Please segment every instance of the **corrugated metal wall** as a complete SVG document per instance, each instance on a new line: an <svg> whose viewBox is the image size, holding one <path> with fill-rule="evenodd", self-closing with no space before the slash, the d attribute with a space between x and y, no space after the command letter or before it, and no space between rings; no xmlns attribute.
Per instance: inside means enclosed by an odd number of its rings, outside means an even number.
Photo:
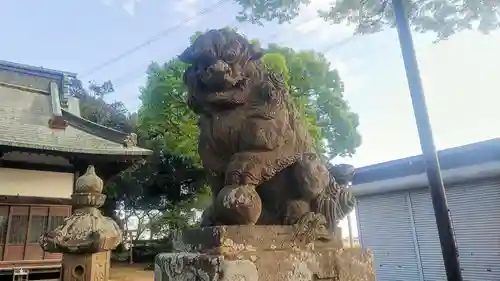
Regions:
<svg viewBox="0 0 500 281"><path fill-rule="evenodd" d="M425 187L407 192L398 192L359 197L357 203L358 224L360 229L361 242L364 247L371 248L374 254L374 259L378 281L438 281L446 280L445 273L433 210L429 192ZM483 181L469 184L457 184L447 187L447 195L459 249L463 278L467 281L500 281L500 181Z"/></svg>
<svg viewBox="0 0 500 281"><path fill-rule="evenodd" d="M413 191L409 194L411 202L416 234L417 246L420 256L422 272L424 281L441 281L446 280L446 275L442 258L441 250L432 203L429 192L426 187L418 190Z"/></svg>
<svg viewBox="0 0 500 281"><path fill-rule="evenodd" d="M410 221L409 207L406 203L406 197L405 193L389 193L380 195L359 198L357 203L359 224L361 228L363 246L372 249L374 256L374 264L378 281L406 281L419 280L419 273L417 257L413 247L414 243Z"/></svg>
<svg viewBox="0 0 500 281"><path fill-rule="evenodd" d="M495 281L500 280L500 181L485 181L478 183L457 185L451 186L448 190L447 195L459 250L461 266L463 270L463 279L469 281Z"/></svg>

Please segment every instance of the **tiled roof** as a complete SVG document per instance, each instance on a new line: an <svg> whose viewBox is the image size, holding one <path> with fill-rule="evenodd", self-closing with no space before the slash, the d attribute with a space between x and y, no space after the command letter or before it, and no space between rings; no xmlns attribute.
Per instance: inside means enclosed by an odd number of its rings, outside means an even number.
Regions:
<svg viewBox="0 0 500 281"><path fill-rule="evenodd" d="M33 91L27 87L13 85L0 81L0 145L14 147L75 153L109 155L149 155L152 151L132 145L125 145L126 134L91 122L62 109L62 118L66 119L68 124L66 128L60 129L52 129L48 124L53 115L52 102L50 92L46 93L42 90Z"/></svg>
<svg viewBox="0 0 500 281"><path fill-rule="evenodd" d="M73 77L77 77L75 76L78 74L69 72L56 70L40 67L33 66L29 65L6 61L2 60L0 60L0 64L3 68L7 68L14 69L19 71L28 72L35 72L47 74L52 75L65 75Z"/></svg>

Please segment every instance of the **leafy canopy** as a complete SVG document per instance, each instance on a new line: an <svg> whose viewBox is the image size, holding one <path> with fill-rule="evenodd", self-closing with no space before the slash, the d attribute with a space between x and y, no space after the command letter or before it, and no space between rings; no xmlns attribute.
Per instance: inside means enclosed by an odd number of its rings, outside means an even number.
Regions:
<svg viewBox="0 0 500 281"><path fill-rule="evenodd" d="M318 151L330 158L340 155L344 156L353 154L362 141L357 128L359 124L357 114L353 113L343 96L343 84L336 70L330 70L330 64L322 54L311 51L305 51L297 52L292 49L275 45L269 45L263 58L264 64L273 70L281 72L285 78L296 105L307 123L310 132L315 140ZM197 150L197 141L199 133L197 126L197 118L186 105L187 90L181 78L186 65L176 59L172 59L164 64L152 63L147 72L147 82L141 93L142 106L139 111L138 131L149 139L160 143L166 149L172 153L185 156L193 160L195 164L201 165ZM201 33L197 33L190 38L193 40Z"/></svg>
<svg viewBox="0 0 500 281"><path fill-rule="evenodd" d="M406 11L413 29L418 32L434 32L439 39L445 39L460 31L472 29L478 30L484 33L488 33L500 27L500 1L467 0L463 1L421 0L403 0L406 7ZM361 34L378 32L387 27L393 27L395 23L393 11L389 0L332 0L329 9L320 11L320 15L327 21L335 24L342 23L356 26L356 33ZM247 21L261 25L266 21L276 20L281 23L290 21L297 16L301 8L310 3L310 0L291 0L287 1L267 0L235 0L243 7L237 18L242 21Z"/></svg>
<svg viewBox="0 0 500 281"><path fill-rule="evenodd" d="M114 92L114 87L110 80L101 84L91 81L86 88L81 81L77 79L70 79L69 89L70 95L71 95L79 99L81 116L86 119L104 126L128 133L134 132L135 128L136 117L135 114L129 113L125 106L122 102L116 101L108 103L103 99L110 93Z"/></svg>
<svg viewBox="0 0 500 281"><path fill-rule="evenodd" d="M127 210L146 212L153 210L161 212L171 212L178 209L171 207L179 204L183 206L196 207L200 200L194 200L197 198L204 199L197 194L206 192L203 186L205 176L203 171L194 165L191 159L185 156L172 154L164 145L164 143L149 138L136 129L137 114L130 113L121 102L107 102L103 99L107 94L113 92L112 82L108 81L102 84L91 83L85 88L80 80L74 79L70 85L70 93L80 99L80 110L82 117L102 125L129 133L136 132L139 137L139 145L152 149L155 153L144 161L136 163L131 167L116 176L111 181L106 182L105 191L107 197L103 210L105 214L112 217L119 222L115 212L121 207Z"/></svg>
<svg viewBox="0 0 500 281"><path fill-rule="evenodd" d="M149 140L154 142L165 150L171 153L189 158L196 164L200 164L199 156L196 149L199 132L197 125L197 118L193 112L187 107L186 100L186 89L182 77L187 65L181 62L176 58L164 64L152 63L147 71L147 81L145 86L141 91L140 98L142 102L138 115L139 119L138 131Z"/></svg>
<svg viewBox="0 0 500 281"><path fill-rule="evenodd" d="M320 153L325 154L329 160L337 156L351 156L361 143L361 137L357 129L359 125L359 119L357 114L351 111L350 107L343 95L344 91L344 85L337 71L331 69L331 65L323 54L313 51L296 51L290 48L280 46L272 43L266 50L269 54L278 54L284 58L289 76L289 90L300 112L308 125L309 131L316 142L316 146ZM267 63L265 58L263 63Z"/></svg>

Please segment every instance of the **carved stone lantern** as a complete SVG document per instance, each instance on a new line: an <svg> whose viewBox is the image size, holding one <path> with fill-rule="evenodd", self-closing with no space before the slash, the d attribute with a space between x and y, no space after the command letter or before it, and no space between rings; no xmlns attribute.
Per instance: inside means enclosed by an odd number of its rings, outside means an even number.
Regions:
<svg viewBox="0 0 500 281"><path fill-rule="evenodd" d="M44 234L40 239L40 245L45 251L53 253L63 253L62 270L62 280L67 281L108 281L109 274L111 250L115 249L122 241L122 233L118 225L110 218L103 216L98 209L105 203L106 195L102 194L103 186L103 182L95 173L94 166L89 166L85 174L76 180L75 190L72 196L73 214L65 220L63 224L51 231Z"/></svg>

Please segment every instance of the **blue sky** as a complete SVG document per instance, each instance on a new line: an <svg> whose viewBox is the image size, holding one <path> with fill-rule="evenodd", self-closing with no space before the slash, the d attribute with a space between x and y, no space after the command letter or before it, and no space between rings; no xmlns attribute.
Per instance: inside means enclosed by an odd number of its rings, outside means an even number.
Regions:
<svg viewBox="0 0 500 281"><path fill-rule="evenodd" d="M299 49L312 49L324 51L347 39L347 43L330 49L327 56L346 83L346 96L352 107L360 116L363 144L353 159L343 160L361 166L417 154L420 149L395 29L374 35L351 38L351 30L344 26L330 26L315 17L315 11L328 4L329 0L313 0L310 6L302 10L300 16L289 25L268 24L265 28L235 22L234 17L239 8L230 1L212 12L195 20L131 55L98 71L79 77L84 81L92 80L101 81L110 79L115 83L116 91L110 98L123 101L133 111L140 105L138 98L139 88L144 82L144 71L151 61L163 62L175 56L187 46L189 37L194 31L225 26L235 26L251 38L257 38L266 43L273 42ZM14 1L0 0L2 11L0 25L4 27L0 47L0 59L74 72L82 73L140 44L151 37L212 5L215 0L98 0L46 1L18 0ZM439 149L465 144L499 136L500 104L498 69L500 62L500 33L484 36L474 32L464 32L440 44L432 44L433 35L415 35L416 47L436 142Z"/></svg>

